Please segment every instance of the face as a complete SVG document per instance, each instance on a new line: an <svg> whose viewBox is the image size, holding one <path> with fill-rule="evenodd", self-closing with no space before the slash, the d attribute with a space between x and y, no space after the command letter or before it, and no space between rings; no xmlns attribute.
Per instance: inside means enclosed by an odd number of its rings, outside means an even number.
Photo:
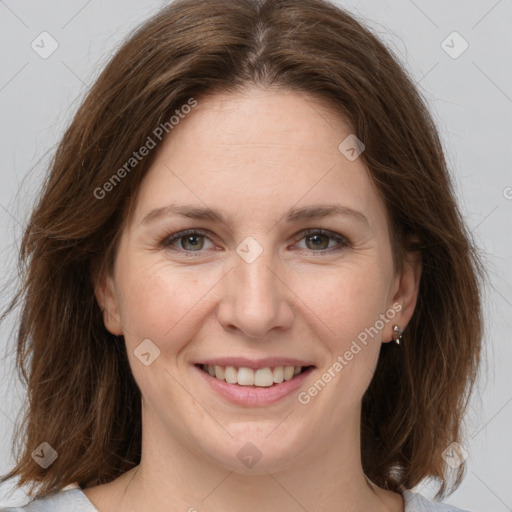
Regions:
<svg viewBox="0 0 512 512"><path fill-rule="evenodd" d="M295 92L248 89L241 93L216 94L200 101L159 147L157 156L141 186L135 208L121 236L112 275L101 281L97 294L109 331L124 335L131 368L142 395L143 429L164 446L169 439L195 454L239 472L249 471L249 458L261 454L264 470L278 470L303 461L351 436L352 446L359 434L361 400L375 370L381 343L391 341L393 324L404 328L411 316L417 293L418 270L395 276L386 212L361 158L349 159L338 148L353 130L325 104Z"/></svg>

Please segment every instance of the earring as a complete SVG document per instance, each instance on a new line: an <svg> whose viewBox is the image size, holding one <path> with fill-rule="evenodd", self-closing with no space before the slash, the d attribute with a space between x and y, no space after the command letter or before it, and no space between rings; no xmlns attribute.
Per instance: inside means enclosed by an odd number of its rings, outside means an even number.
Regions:
<svg viewBox="0 0 512 512"><path fill-rule="evenodd" d="M393 339L398 346L402 340L402 335L400 332L399 327L398 325L394 325L393 328Z"/></svg>

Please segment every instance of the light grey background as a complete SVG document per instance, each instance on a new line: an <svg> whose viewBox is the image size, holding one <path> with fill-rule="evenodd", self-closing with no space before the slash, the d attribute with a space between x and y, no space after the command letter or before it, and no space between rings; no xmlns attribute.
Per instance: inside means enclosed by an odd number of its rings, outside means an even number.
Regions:
<svg viewBox="0 0 512 512"><path fill-rule="evenodd" d="M472 402L467 421L468 474L461 487L445 501L475 512L512 512L512 376L512 354L510 333L512 328L512 65L512 0L500 0L428 2L424 0L353 0L338 3L364 19L391 46L410 72L427 100L438 124L450 166L453 171L461 208L487 262L491 283L486 292L486 364L479 389ZM84 93L125 35L165 3L154 0L69 0L65 2L0 0L0 34L2 63L0 69L1 146L0 231L0 261L3 284L13 271L19 235L49 158ZM0 367L0 472L5 473L13 464L11 439L24 394L13 373L13 338L10 334L12 319L1 330L2 361ZM43 60L30 46L43 31L50 33L60 46L49 58ZM10 486L0 487L0 505L22 503L26 500L21 490L7 497ZM452 46L452 53L461 50L461 41L452 36L442 43L455 30L469 43L468 49L454 60L442 47ZM422 485L416 489L432 497L432 486ZM4 305L9 296L3 294L0 303Z"/></svg>

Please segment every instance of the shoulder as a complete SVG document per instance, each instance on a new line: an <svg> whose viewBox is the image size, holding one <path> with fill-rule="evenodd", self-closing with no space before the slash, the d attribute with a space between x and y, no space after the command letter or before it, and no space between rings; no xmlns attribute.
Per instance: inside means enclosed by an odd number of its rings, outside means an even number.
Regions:
<svg viewBox="0 0 512 512"><path fill-rule="evenodd" d="M21 507L7 508L0 509L0 512L97 512L97 511L81 489L77 489L62 490L53 495L42 498L36 499L28 504Z"/></svg>
<svg viewBox="0 0 512 512"><path fill-rule="evenodd" d="M405 505L405 512L470 512L447 504L438 502L434 502L417 493L407 490L403 492L403 494Z"/></svg>
<svg viewBox="0 0 512 512"><path fill-rule="evenodd" d="M8 508L1 509L0 512L98 512L80 488L61 491L51 496L34 500L30 503L22 507ZM445 504L431 501L419 494L406 490L403 494L405 505L405 512L470 512Z"/></svg>

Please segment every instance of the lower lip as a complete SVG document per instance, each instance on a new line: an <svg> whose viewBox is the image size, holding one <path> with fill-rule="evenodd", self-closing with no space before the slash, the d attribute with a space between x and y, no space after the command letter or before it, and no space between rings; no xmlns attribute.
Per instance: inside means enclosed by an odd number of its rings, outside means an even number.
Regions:
<svg viewBox="0 0 512 512"><path fill-rule="evenodd" d="M231 384L213 377L195 365L194 367L201 375L212 389L231 402L243 406L263 406L274 403L291 394L299 388L315 367L310 367L290 380L267 387L243 386L236 384Z"/></svg>

